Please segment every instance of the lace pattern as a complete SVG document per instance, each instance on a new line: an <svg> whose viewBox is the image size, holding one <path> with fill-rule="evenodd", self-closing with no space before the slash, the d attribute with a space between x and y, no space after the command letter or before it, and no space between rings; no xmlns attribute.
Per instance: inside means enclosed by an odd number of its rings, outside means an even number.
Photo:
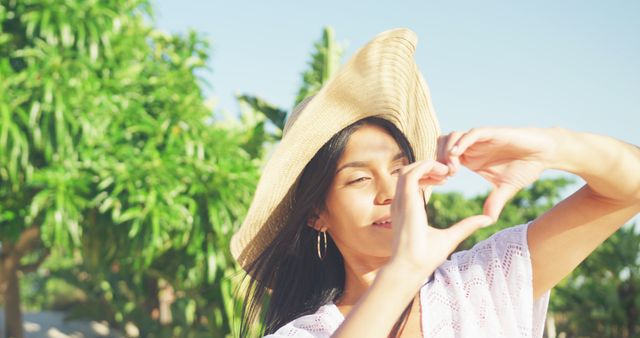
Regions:
<svg viewBox="0 0 640 338"><path fill-rule="evenodd" d="M519 337L542 338L550 291L547 292L537 300L533 300L531 260L527 243L527 228L530 222L499 231L487 239L478 243L471 249L455 253L437 269L420 290L420 297L422 305L422 323L425 337ZM344 319L337 307L332 303L320 307L316 313L300 317L288 323L266 338L292 337L309 338L330 337Z"/></svg>
<svg viewBox="0 0 640 338"><path fill-rule="evenodd" d="M472 249L456 253L435 271L433 279L420 290L425 310L422 320L426 337L542 337L549 298L549 291L534 302L533 297L532 272L526 234L530 222L500 231L486 240L476 244Z"/></svg>

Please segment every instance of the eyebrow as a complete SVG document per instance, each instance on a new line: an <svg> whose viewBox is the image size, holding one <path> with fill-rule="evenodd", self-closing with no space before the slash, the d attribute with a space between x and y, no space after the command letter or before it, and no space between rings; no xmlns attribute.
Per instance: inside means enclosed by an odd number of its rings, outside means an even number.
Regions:
<svg viewBox="0 0 640 338"><path fill-rule="evenodd" d="M345 164L339 168L336 172L336 175L342 170L349 167L366 167L368 163L367 161L354 161ZM399 152L392 158L392 162L401 159L406 156L403 152Z"/></svg>

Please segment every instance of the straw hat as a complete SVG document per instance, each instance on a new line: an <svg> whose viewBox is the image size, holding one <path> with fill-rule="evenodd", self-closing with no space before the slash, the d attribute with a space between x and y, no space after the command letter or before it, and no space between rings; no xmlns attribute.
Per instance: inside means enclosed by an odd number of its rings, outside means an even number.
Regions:
<svg viewBox="0 0 640 338"><path fill-rule="evenodd" d="M252 202L242 225L231 239L231 253L242 267L246 267L269 245L279 231L284 226L292 204L291 198L297 181L305 166L322 146L335 134L352 123L370 116L377 116L393 122L407 138L414 151L416 160L436 159L437 139L440 133L438 124L427 86L414 60L417 37L411 30L402 28L382 32L358 51L316 95L301 102L290 115L285 126L282 139L276 147L264 167ZM425 203L430 198L431 190L429 186L424 193Z"/></svg>

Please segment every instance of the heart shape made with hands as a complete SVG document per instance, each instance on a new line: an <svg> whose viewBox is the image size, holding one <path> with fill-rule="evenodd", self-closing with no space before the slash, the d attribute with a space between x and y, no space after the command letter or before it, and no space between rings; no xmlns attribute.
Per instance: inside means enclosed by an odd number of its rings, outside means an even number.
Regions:
<svg viewBox="0 0 640 338"><path fill-rule="evenodd" d="M483 214L492 218L496 223L502 210L508 201L521 189L537 180L545 169L550 167L551 149L555 149L552 135L549 130L537 128L513 128L499 127L497 128L475 128L465 132L455 131L439 137L438 142L437 161L448 166L449 170L447 177L455 175L463 166L476 173L492 184L493 188L483 205ZM439 183L445 184L446 180Z"/></svg>

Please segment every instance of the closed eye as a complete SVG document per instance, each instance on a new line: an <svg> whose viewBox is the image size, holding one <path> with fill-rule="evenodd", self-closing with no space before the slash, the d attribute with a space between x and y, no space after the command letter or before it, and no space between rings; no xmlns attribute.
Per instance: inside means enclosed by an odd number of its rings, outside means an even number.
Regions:
<svg viewBox="0 0 640 338"><path fill-rule="evenodd" d="M360 178L359 178L355 180L348 182L348 184L351 184L361 182L368 178L369 177L362 177Z"/></svg>
<svg viewBox="0 0 640 338"><path fill-rule="evenodd" d="M367 177L363 177L356 179L347 183L347 184L351 184L355 183L362 182L367 179L369 178ZM402 167L399 167L392 171L392 174L399 173Z"/></svg>

